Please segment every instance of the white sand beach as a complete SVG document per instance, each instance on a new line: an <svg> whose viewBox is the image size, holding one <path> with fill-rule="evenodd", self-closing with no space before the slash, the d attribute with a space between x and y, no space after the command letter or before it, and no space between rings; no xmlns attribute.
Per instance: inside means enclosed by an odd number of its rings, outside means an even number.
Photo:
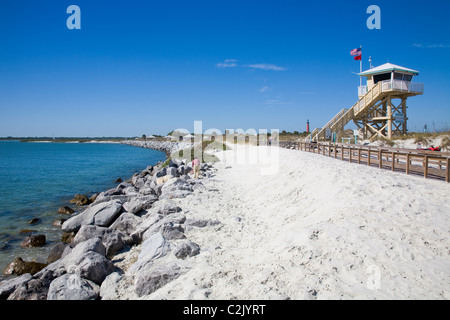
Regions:
<svg viewBox="0 0 450 320"><path fill-rule="evenodd" d="M201 253L184 261L187 272L154 292L139 298L134 292L132 272L127 269L135 262L140 250L140 245L118 256L125 271L126 280L119 287L117 293L120 299L450 299L449 217L450 209L450 184L363 166L300 151L272 148L271 157L267 147L250 147L238 146L236 149L215 154L222 159L234 159L235 153L259 155L258 164L218 163L214 165L218 170L215 176L202 181L209 191L198 190L188 197L174 200L179 204L187 218L219 220L222 224L186 230L186 236L200 246ZM277 174L263 175L261 169L266 166L268 160L273 160L278 170Z"/></svg>

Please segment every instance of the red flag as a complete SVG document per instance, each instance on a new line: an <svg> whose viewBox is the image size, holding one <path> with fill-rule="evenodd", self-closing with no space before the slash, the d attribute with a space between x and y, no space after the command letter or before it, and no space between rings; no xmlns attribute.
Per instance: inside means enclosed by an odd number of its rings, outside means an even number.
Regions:
<svg viewBox="0 0 450 320"><path fill-rule="evenodd" d="M355 60L361 60L361 56L362 57L360 54L359 56L355 56L354 59Z"/></svg>

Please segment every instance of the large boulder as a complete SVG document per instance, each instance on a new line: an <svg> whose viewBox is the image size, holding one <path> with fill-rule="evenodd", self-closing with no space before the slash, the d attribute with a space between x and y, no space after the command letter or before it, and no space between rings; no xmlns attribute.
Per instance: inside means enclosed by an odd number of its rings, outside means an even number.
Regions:
<svg viewBox="0 0 450 320"><path fill-rule="evenodd" d="M177 278L183 273L183 269L175 263L170 263L154 268L148 268L141 270L137 276L135 282L135 292L139 297L150 294Z"/></svg>
<svg viewBox="0 0 450 320"><path fill-rule="evenodd" d="M121 298L120 292L119 292L118 288L119 282L123 279L123 275L118 272L113 272L105 278L101 285L100 290L100 295L102 300L120 300Z"/></svg>
<svg viewBox="0 0 450 320"><path fill-rule="evenodd" d="M65 274L53 280L50 285L47 296L47 300L93 300L97 299L99 291L99 286L91 281L86 280L75 274Z"/></svg>
<svg viewBox="0 0 450 320"><path fill-rule="evenodd" d="M101 241L105 248L105 253L106 257L111 258L117 253L128 245L132 244L132 238L115 229L95 226L89 225L85 225L87 226L82 226L74 238L74 242L77 243L83 242L93 238L97 238L101 239Z"/></svg>
<svg viewBox="0 0 450 320"><path fill-rule="evenodd" d="M71 208L67 206L63 206L65 207L60 207L57 212L60 214L64 214L69 215L74 213L75 211Z"/></svg>
<svg viewBox="0 0 450 320"><path fill-rule="evenodd" d="M142 243L141 251L136 262L132 266L130 269L131 272L139 271L142 267L156 259L160 258L166 255L170 250L170 245L168 240L163 236L159 233L157 233L152 236Z"/></svg>
<svg viewBox="0 0 450 320"><path fill-rule="evenodd" d="M46 300L49 287L51 282L56 278L60 276L66 272L62 265L59 261L58 261L51 264L39 272L34 275L31 280L22 282L21 284L17 286L15 290L8 296L8 300Z"/></svg>
<svg viewBox="0 0 450 320"><path fill-rule="evenodd" d="M173 200L167 199L161 199L161 200L155 203L151 209L151 211L164 216L182 211L182 210Z"/></svg>
<svg viewBox="0 0 450 320"><path fill-rule="evenodd" d="M177 243L175 248L174 250L174 254L177 258L182 259L186 259L187 257L191 257L199 254L200 253L200 249L199 245L189 240L184 240Z"/></svg>
<svg viewBox="0 0 450 320"><path fill-rule="evenodd" d="M64 222L62 226L62 230L68 232L78 231L82 225L94 225L106 227L108 226L115 220L122 209L122 205L120 201L116 200L112 200L112 201L96 204L86 209L86 210Z"/></svg>
<svg viewBox="0 0 450 320"><path fill-rule="evenodd" d="M69 202L74 203L79 206L82 206L90 204L90 202L89 198L85 195L80 194L76 194L72 200Z"/></svg>
<svg viewBox="0 0 450 320"><path fill-rule="evenodd" d="M164 236L158 233L152 236L148 239L142 243L141 251L137 259L141 261L146 261L162 257L168 253L170 249L170 244Z"/></svg>
<svg viewBox="0 0 450 320"><path fill-rule="evenodd" d="M31 235L26 237L22 242L20 246L24 248L38 247L41 246L45 245L46 241L46 236L43 234L39 234L35 235Z"/></svg>
<svg viewBox="0 0 450 320"><path fill-rule="evenodd" d="M45 267L47 266L47 264L31 261L24 261L21 257L17 257L4 269L3 274L6 275L11 275L13 274L20 275L28 273L33 275L41 270Z"/></svg>
<svg viewBox="0 0 450 320"><path fill-rule="evenodd" d="M161 194L160 198L164 199L164 198L168 199L177 198L183 198L192 193L193 190L190 184L183 179L179 178L173 178L169 180L162 186L161 190Z"/></svg>
<svg viewBox="0 0 450 320"><path fill-rule="evenodd" d="M32 279L32 276L28 273L26 273L22 275L17 277L0 282L0 300L3 300L8 298L8 297L16 288Z"/></svg>
<svg viewBox="0 0 450 320"><path fill-rule="evenodd" d="M116 230L124 234L125 235L131 235L138 227L142 222L142 218L137 216L134 214L126 212L125 212L119 216L116 220L109 228L110 229Z"/></svg>
<svg viewBox="0 0 450 320"><path fill-rule="evenodd" d="M123 204L123 208L128 212L134 214L135 214L144 209L146 209L150 208L152 204L158 200L158 197L155 195L149 195L145 196L142 196L131 199L132 200Z"/></svg>
<svg viewBox="0 0 450 320"><path fill-rule="evenodd" d="M186 221L186 217L180 213L177 213L166 216L158 215L154 216L154 223L150 224L144 224L141 229L137 232L141 231L141 239L145 241L146 240L156 233L162 233L166 238L175 239L180 239L184 238L184 230L179 227ZM157 216L160 219L156 219Z"/></svg>
<svg viewBox="0 0 450 320"><path fill-rule="evenodd" d="M68 273L73 273L78 275L84 278L92 281L100 285L105 278L105 277L114 271L114 266L112 262L103 255L100 254L93 251L89 251L82 256L77 256L77 259L72 260L76 264L70 264L66 269Z"/></svg>

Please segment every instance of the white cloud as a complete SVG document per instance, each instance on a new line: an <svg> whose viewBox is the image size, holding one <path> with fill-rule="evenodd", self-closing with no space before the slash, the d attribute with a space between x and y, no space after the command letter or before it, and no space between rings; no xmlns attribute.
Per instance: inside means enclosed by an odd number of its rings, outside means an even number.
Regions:
<svg viewBox="0 0 450 320"><path fill-rule="evenodd" d="M290 102L283 102L277 99L270 99L272 100L268 100L264 103L267 105L284 105L293 104Z"/></svg>
<svg viewBox="0 0 450 320"><path fill-rule="evenodd" d="M450 48L450 44L444 44L440 43L428 44L415 43L411 46L419 48Z"/></svg>
<svg viewBox="0 0 450 320"><path fill-rule="evenodd" d="M219 68L226 68L235 67L238 65L235 62L231 61L231 59L227 60L225 60L225 62L218 63L215 65Z"/></svg>
<svg viewBox="0 0 450 320"><path fill-rule="evenodd" d="M255 64L247 65L247 67L255 69L269 70L276 71L282 71L286 70L286 68L278 66L271 64L263 63L259 63L261 64Z"/></svg>
<svg viewBox="0 0 450 320"><path fill-rule="evenodd" d="M260 89L259 90L260 93L266 92L271 90L270 89L268 86L265 86Z"/></svg>

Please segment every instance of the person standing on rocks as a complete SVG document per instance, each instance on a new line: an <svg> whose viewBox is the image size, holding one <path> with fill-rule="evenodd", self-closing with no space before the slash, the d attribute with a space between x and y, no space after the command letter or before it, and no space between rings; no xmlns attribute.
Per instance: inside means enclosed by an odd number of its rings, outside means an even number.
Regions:
<svg viewBox="0 0 450 320"><path fill-rule="evenodd" d="M199 174L200 167L200 163L198 158L194 158L194 160L192 162L194 174L194 178L198 178Z"/></svg>

